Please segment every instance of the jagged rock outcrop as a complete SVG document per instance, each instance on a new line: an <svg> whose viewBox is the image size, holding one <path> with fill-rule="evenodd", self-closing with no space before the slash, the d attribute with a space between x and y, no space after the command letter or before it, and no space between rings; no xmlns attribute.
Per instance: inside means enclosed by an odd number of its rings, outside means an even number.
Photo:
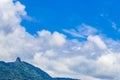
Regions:
<svg viewBox="0 0 120 80"><path fill-rule="evenodd" d="M17 57L16 60L16 62L21 62L21 58L19 57Z"/></svg>

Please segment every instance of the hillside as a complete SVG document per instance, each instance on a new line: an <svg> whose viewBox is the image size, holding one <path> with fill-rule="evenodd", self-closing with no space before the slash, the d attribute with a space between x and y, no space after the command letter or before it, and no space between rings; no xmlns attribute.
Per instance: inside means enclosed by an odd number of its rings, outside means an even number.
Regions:
<svg viewBox="0 0 120 80"><path fill-rule="evenodd" d="M6 63L2 61L0 61L0 80L76 80L78 79L64 78L53 78L48 74L42 70L36 67L35 67L32 65L28 63L21 61L20 58L17 58L15 62L12 62Z"/></svg>

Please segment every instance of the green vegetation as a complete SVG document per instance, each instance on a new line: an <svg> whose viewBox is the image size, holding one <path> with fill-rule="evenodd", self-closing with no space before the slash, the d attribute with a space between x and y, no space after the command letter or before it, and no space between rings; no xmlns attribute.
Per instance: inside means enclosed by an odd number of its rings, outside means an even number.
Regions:
<svg viewBox="0 0 120 80"><path fill-rule="evenodd" d="M48 74L41 70L29 64L24 62L20 62L19 64L19 62L15 62L9 63L0 62L0 80L51 80L51 78Z"/></svg>
<svg viewBox="0 0 120 80"><path fill-rule="evenodd" d="M0 80L75 80L77 79L62 78L53 78L47 74L47 73L40 69L36 67L32 66L32 65L25 62L21 62L21 59L20 61L18 57L18 61L17 59L16 62L12 62L6 63L1 61L0 64Z"/></svg>

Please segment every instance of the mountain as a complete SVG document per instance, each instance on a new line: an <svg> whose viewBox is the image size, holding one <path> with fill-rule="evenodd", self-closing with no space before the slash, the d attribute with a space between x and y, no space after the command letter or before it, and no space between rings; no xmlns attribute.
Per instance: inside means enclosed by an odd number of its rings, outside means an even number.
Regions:
<svg viewBox="0 0 120 80"><path fill-rule="evenodd" d="M36 67L35 67L32 65L26 62L22 61L20 61L22 60L18 57L15 62L11 62L5 63L7 62L0 61L0 80L76 80L78 79L64 78L53 78L48 74L42 70Z"/></svg>

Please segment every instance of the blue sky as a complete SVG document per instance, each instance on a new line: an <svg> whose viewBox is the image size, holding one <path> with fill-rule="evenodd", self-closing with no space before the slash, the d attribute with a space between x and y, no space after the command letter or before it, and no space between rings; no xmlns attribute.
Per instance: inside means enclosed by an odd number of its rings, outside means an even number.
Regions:
<svg viewBox="0 0 120 80"><path fill-rule="evenodd" d="M69 77L76 78L84 80L120 80L120 35L120 15L119 17L120 12L119 1L115 0L83 0L55 0L33 0L0 0L0 53L0 61L10 61L8 62L14 61L16 57L20 56L22 60L30 63L40 68L48 73L54 77Z"/></svg>
<svg viewBox="0 0 120 80"><path fill-rule="evenodd" d="M29 1L30 0L20 0L25 6L26 4L26 10L29 16L30 16L34 19L32 21L24 20L22 23L26 28L28 32L32 33L30 34L34 34L38 31L44 29L49 30L53 32L54 31L62 32L63 34L63 29L73 29L84 23L85 24L89 25L98 29L106 36L112 38L116 40L120 39L120 33L118 30L120 27L120 18L119 13L120 15L120 9L119 5L120 1L118 0L59 0L61 1L55 0L35 0L37 1L33 0ZM113 28L113 23L115 24L115 28ZM70 37L69 34L68 37Z"/></svg>

